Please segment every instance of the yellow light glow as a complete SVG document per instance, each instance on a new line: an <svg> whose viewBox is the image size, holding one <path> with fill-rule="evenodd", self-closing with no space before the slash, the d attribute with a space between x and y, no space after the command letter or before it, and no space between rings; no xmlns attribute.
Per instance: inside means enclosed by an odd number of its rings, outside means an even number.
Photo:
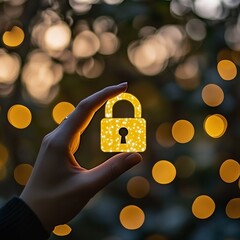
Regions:
<svg viewBox="0 0 240 240"><path fill-rule="evenodd" d="M199 86L200 82L199 75L199 68L198 59L193 57L192 57L188 59L183 63L178 65L178 66L176 69L175 74L176 80L179 86L186 90L191 90L195 89Z"/></svg>
<svg viewBox="0 0 240 240"><path fill-rule="evenodd" d="M26 185L30 176L32 172L33 167L29 164L19 164L14 170L14 178L18 184L22 185L22 186Z"/></svg>
<svg viewBox="0 0 240 240"><path fill-rule="evenodd" d="M215 202L209 196L205 195L200 195L202 196L198 196L194 201L192 205L192 212L194 216L200 219L204 219L208 218L214 213L215 209Z"/></svg>
<svg viewBox="0 0 240 240"><path fill-rule="evenodd" d="M122 93L117 96L107 101L105 108L105 118L101 122L101 150L105 152L141 152L145 151L146 147L146 123L145 119L141 118L141 105L137 98L131 94L127 93ZM121 100L125 100L131 102L134 107L134 118L112 118L112 113L113 107L116 102ZM128 131L125 137L127 143L121 143L122 136L119 133L120 128L126 128Z"/></svg>
<svg viewBox="0 0 240 240"><path fill-rule="evenodd" d="M173 124L172 131L173 138L178 142L181 143L186 143L192 140L195 131L193 126L189 121L185 120L178 120Z"/></svg>
<svg viewBox="0 0 240 240"><path fill-rule="evenodd" d="M156 133L156 139L159 144L164 147L172 147L175 143L175 141L173 137L171 132L172 126L172 124L168 123L163 123L157 128Z"/></svg>
<svg viewBox="0 0 240 240"><path fill-rule="evenodd" d="M67 102L61 102L59 103L53 108L52 115L53 118L56 123L59 124L72 112L73 112L75 108L71 103Z"/></svg>
<svg viewBox="0 0 240 240"><path fill-rule="evenodd" d="M173 164L170 162L166 160L161 160L156 163L155 164L152 169L152 175L155 181L160 184L168 184L172 182L175 179L176 175L176 170Z"/></svg>
<svg viewBox="0 0 240 240"><path fill-rule="evenodd" d="M202 98L203 100L208 106L215 107L219 105L223 102L224 98L224 93L222 89L219 86L215 84L209 84L205 86L202 91Z"/></svg>
<svg viewBox="0 0 240 240"><path fill-rule="evenodd" d="M77 66L77 70L76 68L77 73L81 76L83 76L87 78L97 78L103 73L104 69L105 66L103 61L97 60L99 59L90 58L82 64Z"/></svg>
<svg viewBox="0 0 240 240"><path fill-rule="evenodd" d="M145 220L145 215L142 209L134 205L128 205L121 210L119 218L120 218L120 221L123 227L130 230L135 230L140 228L143 224Z"/></svg>
<svg viewBox="0 0 240 240"><path fill-rule="evenodd" d="M237 73L237 69L235 64L232 61L228 60L222 60L218 63L217 68L218 72L222 79L227 80L232 80L236 77Z"/></svg>
<svg viewBox="0 0 240 240"><path fill-rule="evenodd" d="M143 177L139 176L137 176L130 179L127 184L127 190L130 196L134 198L143 198L149 193L150 189L150 185L147 179Z"/></svg>
<svg viewBox="0 0 240 240"><path fill-rule="evenodd" d="M128 55L129 59L134 66L142 73L146 75L156 75L166 67L166 62L168 61L168 57L169 55L166 48L165 44L158 40L162 39L155 36L149 36L146 40L141 42L142 43L136 42L135 42L129 45L128 50Z"/></svg>
<svg viewBox="0 0 240 240"><path fill-rule="evenodd" d="M96 34L88 30L85 30L77 35L73 42L73 52L74 56L82 58L90 57L94 55L98 51L100 47L100 43L99 39L96 35Z"/></svg>
<svg viewBox="0 0 240 240"><path fill-rule="evenodd" d="M212 137L214 138L218 138L222 136L225 132L227 128L227 121L224 116L223 116L219 114L214 114L214 115L207 116L204 122L204 128L207 134Z"/></svg>
<svg viewBox="0 0 240 240"><path fill-rule="evenodd" d="M71 38L71 31L66 23L65 23L62 22L55 25L49 27L45 33L44 38L45 43L45 47L47 50L54 51L62 51L69 45Z"/></svg>
<svg viewBox="0 0 240 240"><path fill-rule="evenodd" d="M175 164L175 165L177 172L177 176L181 178L187 178L191 176L194 172L196 168L196 165L192 158L191 158L187 156L182 156L178 158L177 157Z"/></svg>
<svg viewBox="0 0 240 240"><path fill-rule="evenodd" d="M19 27L17 26L12 26L14 27L10 30L12 31L6 31L3 35L2 39L5 45L9 46L10 47L16 47L20 45L24 40L25 35L23 30Z"/></svg>
<svg viewBox="0 0 240 240"><path fill-rule="evenodd" d="M20 68L20 61L19 57L15 54L8 54L4 51L0 49L0 83L7 84L11 84L15 82L19 74Z"/></svg>
<svg viewBox="0 0 240 240"><path fill-rule="evenodd" d="M5 166L6 162L8 161L9 154L7 148L2 144L0 144L0 169Z"/></svg>
<svg viewBox="0 0 240 240"><path fill-rule="evenodd" d="M72 229L69 225L65 224L60 225L56 226L55 227L53 231L54 234L58 236L66 236L70 234L72 230Z"/></svg>
<svg viewBox="0 0 240 240"><path fill-rule="evenodd" d="M231 183L237 180L239 180L238 179L240 175L240 166L238 162L232 159L227 159L229 160L224 161L221 166L219 171L221 179L225 182L227 183Z"/></svg>
<svg viewBox="0 0 240 240"><path fill-rule="evenodd" d="M14 126L14 127L19 129L23 129L29 126L31 122L32 118L32 116L30 110L25 106L18 104L17 105L13 105L8 111L7 117L10 124Z"/></svg>
<svg viewBox="0 0 240 240"><path fill-rule="evenodd" d="M239 219L240 217L240 198L233 198L235 199L231 199L228 203L226 207L226 213L229 218L234 219Z"/></svg>
<svg viewBox="0 0 240 240"><path fill-rule="evenodd" d="M26 88L28 93L35 101L46 104L51 102L58 92L57 84L61 79L63 75L63 69L61 64L54 63L50 57L46 53L36 50L38 51L34 51L28 56L29 60L24 66L22 74L22 80Z"/></svg>
<svg viewBox="0 0 240 240"><path fill-rule="evenodd" d="M101 34L100 33L99 39L100 41L100 45L99 52L104 55L110 55L114 53L118 50L119 46L119 41L115 34L110 32L105 32Z"/></svg>

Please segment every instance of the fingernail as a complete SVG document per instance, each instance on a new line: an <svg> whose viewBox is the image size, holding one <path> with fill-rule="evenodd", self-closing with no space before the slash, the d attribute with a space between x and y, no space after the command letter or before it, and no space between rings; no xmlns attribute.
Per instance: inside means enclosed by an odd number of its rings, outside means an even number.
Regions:
<svg viewBox="0 0 240 240"><path fill-rule="evenodd" d="M136 164L142 161L142 156L138 153L133 153L129 155L126 157L127 162L128 160L134 163L135 164Z"/></svg>
<svg viewBox="0 0 240 240"><path fill-rule="evenodd" d="M117 85L120 87L127 87L128 83L129 82L124 82L120 84Z"/></svg>

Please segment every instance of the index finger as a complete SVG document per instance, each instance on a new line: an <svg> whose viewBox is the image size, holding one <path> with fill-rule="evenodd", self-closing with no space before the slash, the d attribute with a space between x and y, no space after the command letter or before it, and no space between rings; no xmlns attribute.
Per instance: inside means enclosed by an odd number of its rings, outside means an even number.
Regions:
<svg viewBox="0 0 240 240"><path fill-rule="evenodd" d="M115 85L107 87L82 100L77 106L75 110L71 113L67 119L68 120L61 123L65 126L63 126L64 132L65 137L69 137L76 133L76 132L80 132L80 134L84 131L90 122L95 113L106 101L122 92L126 91L127 87L127 82L125 82L118 85Z"/></svg>

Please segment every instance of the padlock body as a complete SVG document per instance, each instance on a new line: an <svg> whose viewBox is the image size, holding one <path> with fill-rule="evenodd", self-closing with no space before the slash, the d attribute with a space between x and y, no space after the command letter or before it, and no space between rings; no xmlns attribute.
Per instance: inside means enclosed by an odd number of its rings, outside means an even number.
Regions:
<svg viewBox="0 0 240 240"><path fill-rule="evenodd" d="M141 152L145 151L146 147L146 123L145 119L141 118L105 118L101 120L101 150L104 152ZM119 129L123 127L127 129L128 133L125 138L127 143L121 143L121 136L119 133Z"/></svg>

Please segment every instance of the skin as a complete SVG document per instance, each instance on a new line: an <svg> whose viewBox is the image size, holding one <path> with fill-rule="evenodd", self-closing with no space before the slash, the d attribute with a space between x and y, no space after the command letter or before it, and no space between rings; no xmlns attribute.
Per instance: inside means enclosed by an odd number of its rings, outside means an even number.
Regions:
<svg viewBox="0 0 240 240"><path fill-rule="evenodd" d="M141 155L137 153L120 153L115 155L100 165L92 169L87 170L80 166L74 155L80 144L80 139L81 135L87 127L97 110L109 99L127 90L127 82L121 84L107 87L81 101L73 112L55 129L44 137L40 149L32 174L20 197L37 215L45 229L50 233L56 225L62 224L66 223L76 216L92 197L99 191L123 173L141 161L142 159Z"/></svg>

